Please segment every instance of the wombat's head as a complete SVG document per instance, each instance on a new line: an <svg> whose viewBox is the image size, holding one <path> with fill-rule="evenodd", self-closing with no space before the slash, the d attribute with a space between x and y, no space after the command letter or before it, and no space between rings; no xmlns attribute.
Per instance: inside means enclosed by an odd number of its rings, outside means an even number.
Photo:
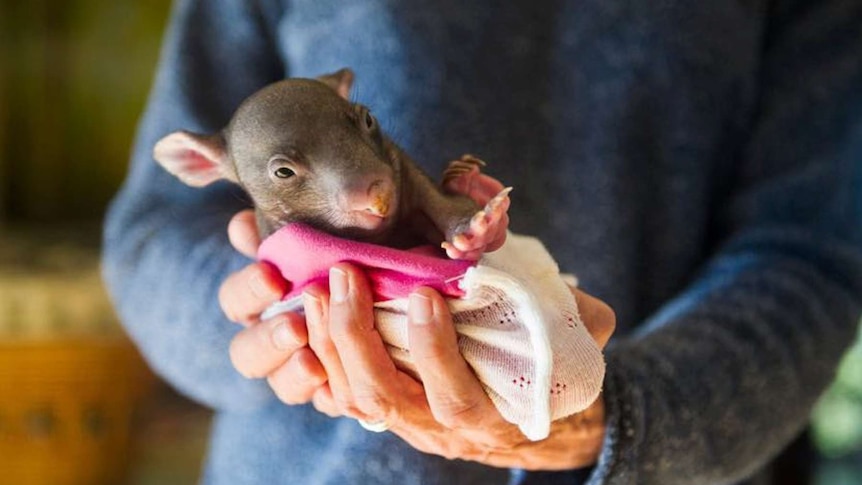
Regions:
<svg viewBox="0 0 862 485"><path fill-rule="evenodd" d="M154 158L167 170L188 185L200 187L222 179L239 184L248 192L258 213L259 230L264 237L289 222L304 222L331 233L358 239L372 239L393 226L399 201L399 162L384 139L377 122L366 107L348 101L353 74L349 69L343 69L317 79L289 79L267 86L245 100L237 110L227 127L216 134L205 135L179 131L165 136L155 145Z"/></svg>

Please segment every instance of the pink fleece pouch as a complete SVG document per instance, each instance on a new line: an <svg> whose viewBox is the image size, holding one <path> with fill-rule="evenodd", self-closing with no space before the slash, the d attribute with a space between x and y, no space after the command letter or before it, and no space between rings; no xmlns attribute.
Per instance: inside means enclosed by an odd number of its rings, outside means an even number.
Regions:
<svg viewBox="0 0 862 485"><path fill-rule="evenodd" d="M372 288L375 302L407 297L410 292L421 286L429 286L448 297L462 297L464 293L457 282L475 262L449 259L435 247L428 245L405 250L391 248L339 238L300 223L293 223L282 228L264 240L257 251L259 259L272 264L279 269L283 277L294 284L285 301L300 294L306 286L319 281L328 286L328 271L334 264L341 262L349 262L364 269Z"/></svg>

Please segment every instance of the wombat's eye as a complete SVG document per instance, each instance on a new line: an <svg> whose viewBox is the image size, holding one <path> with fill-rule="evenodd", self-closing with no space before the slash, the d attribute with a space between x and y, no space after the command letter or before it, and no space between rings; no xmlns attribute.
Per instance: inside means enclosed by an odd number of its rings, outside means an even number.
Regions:
<svg viewBox="0 0 862 485"><path fill-rule="evenodd" d="M291 177L295 175L295 172L289 168L285 167L281 167L277 169L274 171L276 177L286 179Z"/></svg>
<svg viewBox="0 0 862 485"><path fill-rule="evenodd" d="M374 118L371 114L370 111L366 111L365 116L365 122L366 128L370 130L374 128L375 122Z"/></svg>

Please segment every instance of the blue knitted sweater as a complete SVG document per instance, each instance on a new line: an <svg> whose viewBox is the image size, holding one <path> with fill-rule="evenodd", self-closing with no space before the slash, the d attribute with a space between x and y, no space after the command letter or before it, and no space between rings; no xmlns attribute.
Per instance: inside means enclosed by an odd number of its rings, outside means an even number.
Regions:
<svg viewBox="0 0 862 485"><path fill-rule="evenodd" d="M757 472L799 432L856 331L862 297L862 6L851 0L644 1L632 0L536 0L496 2L437 0L339 2L315 0L189 0L176 3L149 103L135 145L130 174L106 218L104 273L124 324L155 370L179 390L216 411L203 481L210 484L444 484L493 483L690 484L733 483ZM388 133L432 173L440 174L447 161L469 151L490 162L488 172L514 187L511 229L542 238L564 270L578 274L585 290L612 304L618 316L618 330L607 352L607 434L599 463L590 470L542 473L498 469L421 454L390 433L370 434L351 419L330 419L310 407L280 404L264 382L244 379L231 366L226 349L237 328L220 313L216 292L225 275L249 263L229 246L225 230L229 217L247 204L236 188L220 183L201 191L184 186L152 162L151 149L160 136L180 128L210 133L221 128L242 99L263 85L288 76L313 77L345 66L357 71L354 98L370 106Z"/></svg>

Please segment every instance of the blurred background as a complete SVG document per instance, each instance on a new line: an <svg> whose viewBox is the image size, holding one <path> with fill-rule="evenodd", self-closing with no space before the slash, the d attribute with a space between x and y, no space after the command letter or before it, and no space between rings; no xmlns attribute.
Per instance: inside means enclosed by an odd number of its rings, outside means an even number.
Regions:
<svg viewBox="0 0 862 485"><path fill-rule="evenodd" d="M118 325L104 291L98 271L100 225L106 206L124 178L133 134L148 91L170 5L169 0L0 0L0 484L90 485L113 484L155 485L192 484L197 481L207 436L210 413L174 393L151 374Z"/></svg>
<svg viewBox="0 0 862 485"><path fill-rule="evenodd" d="M211 413L177 395L150 373L116 322L98 275L100 225L107 203L122 181L135 128L149 88L169 7L169 0L20 0L0 0L0 482L19 484L90 484L191 484L197 481ZM846 358L834 385L815 410L809 436L817 450L814 484L823 485L862 485L862 347L858 343Z"/></svg>

